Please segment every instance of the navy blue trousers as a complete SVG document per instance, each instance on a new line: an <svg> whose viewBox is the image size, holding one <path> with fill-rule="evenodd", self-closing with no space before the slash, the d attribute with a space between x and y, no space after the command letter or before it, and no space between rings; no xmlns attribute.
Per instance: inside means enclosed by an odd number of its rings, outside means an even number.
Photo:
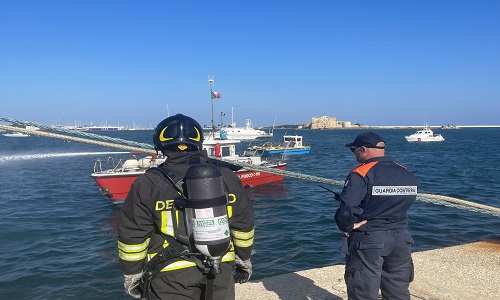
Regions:
<svg viewBox="0 0 500 300"><path fill-rule="evenodd" d="M344 278L347 286L348 296L348 300L377 300L380 288L383 300L410 300L409 288L409 284L413 279L414 270L411 255L411 247L413 240L407 229L395 229L394 230L367 232L352 232L347 241L346 266Z"/></svg>

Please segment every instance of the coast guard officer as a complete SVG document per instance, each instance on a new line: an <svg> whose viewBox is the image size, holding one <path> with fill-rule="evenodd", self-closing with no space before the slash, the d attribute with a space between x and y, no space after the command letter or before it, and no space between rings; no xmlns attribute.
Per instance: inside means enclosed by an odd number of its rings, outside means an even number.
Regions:
<svg viewBox="0 0 500 300"><path fill-rule="evenodd" d="M395 162L388 156L384 156L385 142L380 136L372 132L366 132L357 136L353 142L346 145L355 155L357 160L361 165L350 171L341 194L341 204L335 215L335 220L339 229L345 233L343 241L343 248L346 255L345 278L349 299L377 300L380 288L382 295L382 299L410 299L409 284L413 279L413 264L411 256L411 247L413 240L409 232L407 211L416 199L417 191L417 182L415 177L403 166Z"/></svg>

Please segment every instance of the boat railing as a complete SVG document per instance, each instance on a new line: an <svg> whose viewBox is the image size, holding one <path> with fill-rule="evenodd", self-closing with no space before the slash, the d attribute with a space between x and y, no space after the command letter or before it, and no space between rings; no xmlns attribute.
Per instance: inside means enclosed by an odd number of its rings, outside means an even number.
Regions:
<svg viewBox="0 0 500 300"><path fill-rule="evenodd" d="M102 163L100 159L98 157L95 161L94 166L94 173L101 173L102 171Z"/></svg>
<svg viewBox="0 0 500 300"><path fill-rule="evenodd" d="M120 158L115 164L115 159L112 157L107 157L106 164L111 166L111 169L106 168L106 170L103 169L103 161L99 158L96 159L94 165L94 173L113 173L133 171L139 169L139 162L134 154L131 159L126 159ZM127 162L132 162L130 164Z"/></svg>
<svg viewBox="0 0 500 300"><path fill-rule="evenodd" d="M114 164L114 160L110 157L109 159L108 157L108 163L110 158L113 164L113 168L111 172L115 172L119 169L123 169L123 159L120 158L118 162L119 163Z"/></svg>
<svg viewBox="0 0 500 300"><path fill-rule="evenodd" d="M94 166L94 173L103 173L102 160L99 158L98 157L95 161ZM113 157L108 157L106 163L106 164L110 164L111 163L113 167L111 172L115 172L121 161L121 160L115 165Z"/></svg>

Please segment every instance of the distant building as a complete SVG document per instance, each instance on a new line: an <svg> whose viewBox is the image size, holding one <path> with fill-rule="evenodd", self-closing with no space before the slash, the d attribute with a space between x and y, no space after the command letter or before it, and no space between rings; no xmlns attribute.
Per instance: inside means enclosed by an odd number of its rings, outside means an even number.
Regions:
<svg viewBox="0 0 500 300"><path fill-rule="evenodd" d="M330 129L339 128L336 118L331 118L327 116L323 116L319 118L315 117L312 118L311 129Z"/></svg>
<svg viewBox="0 0 500 300"><path fill-rule="evenodd" d="M368 127L366 125L358 124L354 124L354 125L349 121L337 121L335 117L331 118L327 116L323 116L318 118L316 117L312 117L312 122L310 128L313 129L347 129L360 128L364 128Z"/></svg>
<svg viewBox="0 0 500 300"><path fill-rule="evenodd" d="M350 128L352 127L352 123L349 121L346 121L342 122L342 127L345 128Z"/></svg>

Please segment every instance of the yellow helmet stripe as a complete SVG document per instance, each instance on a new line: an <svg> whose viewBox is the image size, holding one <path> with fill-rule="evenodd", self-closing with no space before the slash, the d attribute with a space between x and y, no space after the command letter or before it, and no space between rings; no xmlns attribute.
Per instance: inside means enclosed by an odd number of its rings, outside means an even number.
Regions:
<svg viewBox="0 0 500 300"><path fill-rule="evenodd" d="M168 127L167 125L160 133L159 137L160 141L163 141L161 142L171 140L174 138L168 138L164 137L164 133L165 131Z"/></svg>
<svg viewBox="0 0 500 300"><path fill-rule="evenodd" d="M194 141L199 142L201 138L201 135L199 131L195 126L194 129L195 129L197 133L197 137L196 138L192 138L190 137L189 139Z"/></svg>

